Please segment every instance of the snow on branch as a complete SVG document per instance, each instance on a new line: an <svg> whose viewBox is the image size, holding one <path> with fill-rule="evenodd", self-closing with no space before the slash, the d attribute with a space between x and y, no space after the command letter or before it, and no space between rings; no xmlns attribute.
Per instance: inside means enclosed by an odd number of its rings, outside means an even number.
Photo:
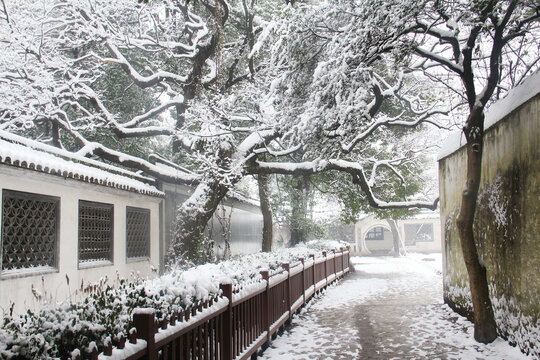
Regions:
<svg viewBox="0 0 540 360"><path fill-rule="evenodd" d="M257 154L267 153L275 157L280 157L289 155L299 151L302 147L301 143L291 147L287 149L284 149L280 151L277 151L273 150L267 146L264 148L257 149L253 152Z"/></svg>
<svg viewBox="0 0 540 360"><path fill-rule="evenodd" d="M131 128L136 126L145 121L150 120L161 113L170 108L176 106L181 106L184 102L184 98L182 95L178 94L176 98L172 99L171 101L165 102L159 105L143 114L136 116L131 120L120 125L124 128Z"/></svg>
<svg viewBox="0 0 540 360"><path fill-rule="evenodd" d="M250 167L250 172L268 174L301 175L310 175L330 171L340 171L351 175L354 183L360 186L371 206L378 209L420 208L424 208L434 210L437 208L439 200L438 198L433 201L414 201L386 202L377 198L372 189L373 186L367 178L363 166L359 163L342 160L333 159L329 160L319 160L297 163L276 163L257 161L256 164Z"/></svg>
<svg viewBox="0 0 540 360"><path fill-rule="evenodd" d="M129 155L109 148L99 143L89 143L88 147L92 149L91 153L101 158L130 168L134 168L144 172L146 174L168 182L182 184L189 184L198 182L201 177L195 174L176 171L155 165L150 162L135 156Z"/></svg>
<svg viewBox="0 0 540 360"><path fill-rule="evenodd" d="M127 154L110 148L98 142L87 140L81 133L70 127L69 123L58 118L56 122L82 146L76 153L72 153L66 150L56 149L54 147L31 140L25 145L36 148L40 144L41 149L47 149L47 151L76 159L85 158L92 156L97 156L102 159L113 162L121 166L139 170L150 176L156 177L161 180L177 183L188 184L199 181L200 177L197 175L164 169L151 163L139 157ZM14 139L21 143L21 137L14 135L0 129L0 136L8 139Z"/></svg>
<svg viewBox="0 0 540 360"><path fill-rule="evenodd" d="M371 172L371 175L368 184L372 188L375 184L376 177L378 168L381 167L385 167L389 169L399 178L401 185L404 185L405 179L401 173L396 167L398 165L402 162L403 159L394 159L390 160L380 160L374 161Z"/></svg>
<svg viewBox="0 0 540 360"><path fill-rule="evenodd" d="M441 44L447 43L451 45L453 53L454 59L458 64L462 63L462 56L460 48L460 41L458 37L459 31L454 25L454 20L449 19L447 24L451 31L447 30L441 29L431 24L429 24L424 21L420 20L417 22L419 27L424 33L434 37L440 40Z"/></svg>
<svg viewBox="0 0 540 360"><path fill-rule="evenodd" d="M33 140L5 131L0 129L0 138L11 142L26 146L28 148L42 151L74 161L81 162L108 171L116 173L147 182L152 181L152 179L143 176L130 171L89 158L82 156L79 154L70 152L64 149L62 149Z"/></svg>
<svg viewBox="0 0 540 360"><path fill-rule="evenodd" d="M463 66L453 63L452 61L445 57L425 49L421 47L415 47L415 52L421 56L430 60L434 61L434 62L446 67L459 75L463 74L464 70Z"/></svg>
<svg viewBox="0 0 540 360"><path fill-rule="evenodd" d="M276 130L272 129L256 131L246 137L238 146L233 158L238 159L244 159L250 155L256 148L262 146L277 137L279 134Z"/></svg>
<svg viewBox="0 0 540 360"><path fill-rule="evenodd" d="M106 45L111 52L115 55L115 58L102 58L97 55L93 55L104 63L111 62L119 64L122 68L138 86L145 88L153 86L165 80L167 80L178 83L185 83L188 81L188 77L161 70L147 76L145 76L139 73L123 55L115 45L111 41L107 41Z"/></svg>
<svg viewBox="0 0 540 360"><path fill-rule="evenodd" d="M372 123L370 126L348 143L340 145L345 154L351 152L358 143L366 139L374 133L379 128L384 126L387 127L397 126L410 127L414 127L422 123L429 123L438 127L443 127L431 118L437 115L447 115L449 111L437 110L425 111L422 115L410 120L401 120L404 118L403 113L396 117L389 118L385 117Z"/></svg>

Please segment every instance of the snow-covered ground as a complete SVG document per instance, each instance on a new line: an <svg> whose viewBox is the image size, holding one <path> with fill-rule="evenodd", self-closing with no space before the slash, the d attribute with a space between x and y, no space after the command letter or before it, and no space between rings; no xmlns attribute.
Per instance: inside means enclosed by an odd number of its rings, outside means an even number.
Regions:
<svg viewBox="0 0 540 360"><path fill-rule="evenodd" d="M294 320L292 326L276 339L261 357L266 360L275 359L419 359L531 359L499 338L489 346L474 342L472 324L448 308L442 301L441 254L409 254L407 258L373 257L357 257L352 259L356 270L337 285L331 286L326 292L306 306Z"/></svg>

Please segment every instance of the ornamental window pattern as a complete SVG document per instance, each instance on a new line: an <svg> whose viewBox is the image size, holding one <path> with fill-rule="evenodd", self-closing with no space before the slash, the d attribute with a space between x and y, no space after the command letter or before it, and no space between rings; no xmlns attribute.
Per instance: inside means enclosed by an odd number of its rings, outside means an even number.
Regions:
<svg viewBox="0 0 540 360"><path fill-rule="evenodd" d="M112 204L97 203L80 200L79 203L79 263L88 263L94 261L113 261L113 227L114 209Z"/></svg>
<svg viewBox="0 0 540 360"><path fill-rule="evenodd" d="M57 255L59 220L59 198L55 197L9 190L3 190L2 195L2 257L1 272L7 272L22 269L45 268L55 268L57 264Z"/></svg>
<svg viewBox="0 0 540 360"><path fill-rule="evenodd" d="M405 245L414 245L418 242L434 242L434 237L433 226L431 223L423 224L405 224L404 228L405 232Z"/></svg>
<svg viewBox="0 0 540 360"><path fill-rule="evenodd" d="M374 227L374 228L367 232L365 239L366 240L384 240L384 235L385 231L389 231L382 227Z"/></svg>
<svg viewBox="0 0 540 360"><path fill-rule="evenodd" d="M127 258L146 258L150 256L150 212L148 209L144 209L131 207L127 207L126 212L126 246Z"/></svg>

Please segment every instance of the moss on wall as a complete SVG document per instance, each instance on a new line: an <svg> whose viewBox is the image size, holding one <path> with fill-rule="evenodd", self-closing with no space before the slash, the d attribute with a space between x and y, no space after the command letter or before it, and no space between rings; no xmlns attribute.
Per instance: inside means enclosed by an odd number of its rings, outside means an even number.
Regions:
<svg viewBox="0 0 540 360"><path fill-rule="evenodd" d="M540 115L540 96L536 96L486 131L482 170L482 177L475 220L475 234L480 257L487 269L490 289L500 334L525 352L540 356L540 251L540 153L539 131ZM441 160L439 164L442 232L444 237L444 296L447 303L460 313L471 316L472 308L468 286L468 277L462 255L458 232L455 222L460 206L462 189L465 182L466 152L462 149Z"/></svg>

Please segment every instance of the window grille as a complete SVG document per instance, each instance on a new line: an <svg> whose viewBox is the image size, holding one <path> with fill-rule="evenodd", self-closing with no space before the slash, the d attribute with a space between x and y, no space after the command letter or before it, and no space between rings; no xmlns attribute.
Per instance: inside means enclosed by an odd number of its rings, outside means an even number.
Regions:
<svg viewBox="0 0 540 360"><path fill-rule="evenodd" d="M141 258L150 256L150 212L148 209L144 209L131 207L127 207L126 212L126 234L127 258Z"/></svg>
<svg viewBox="0 0 540 360"><path fill-rule="evenodd" d="M365 240L384 240L384 230L388 231L382 227L376 227L372 229L366 234L366 236Z"/></svg>
<svg viewBox="0 0 540 360"><path fill-rule="evenodd" d="M40 267L57 267L58 222L59 210L59 198L36 194L7 190L3 190L2 215L2 271L7 271L21 269L28 269Z"/></svg>
<svg viewBox="0 0 540 360"><path fill-rule="evenodd" d="M434 240L433 225L429 223L430 224L405 224L404 231L405 229L405 245L414 245L418 242L433 242Z"/></svg>
<svg viewBox="0 0 540 360"><path fill-rule="evenodd" d="M113 221L114 209L112 204L107 204L90 202L79 200L79 263L87 263L93 261L113 261Z"/></svg>

